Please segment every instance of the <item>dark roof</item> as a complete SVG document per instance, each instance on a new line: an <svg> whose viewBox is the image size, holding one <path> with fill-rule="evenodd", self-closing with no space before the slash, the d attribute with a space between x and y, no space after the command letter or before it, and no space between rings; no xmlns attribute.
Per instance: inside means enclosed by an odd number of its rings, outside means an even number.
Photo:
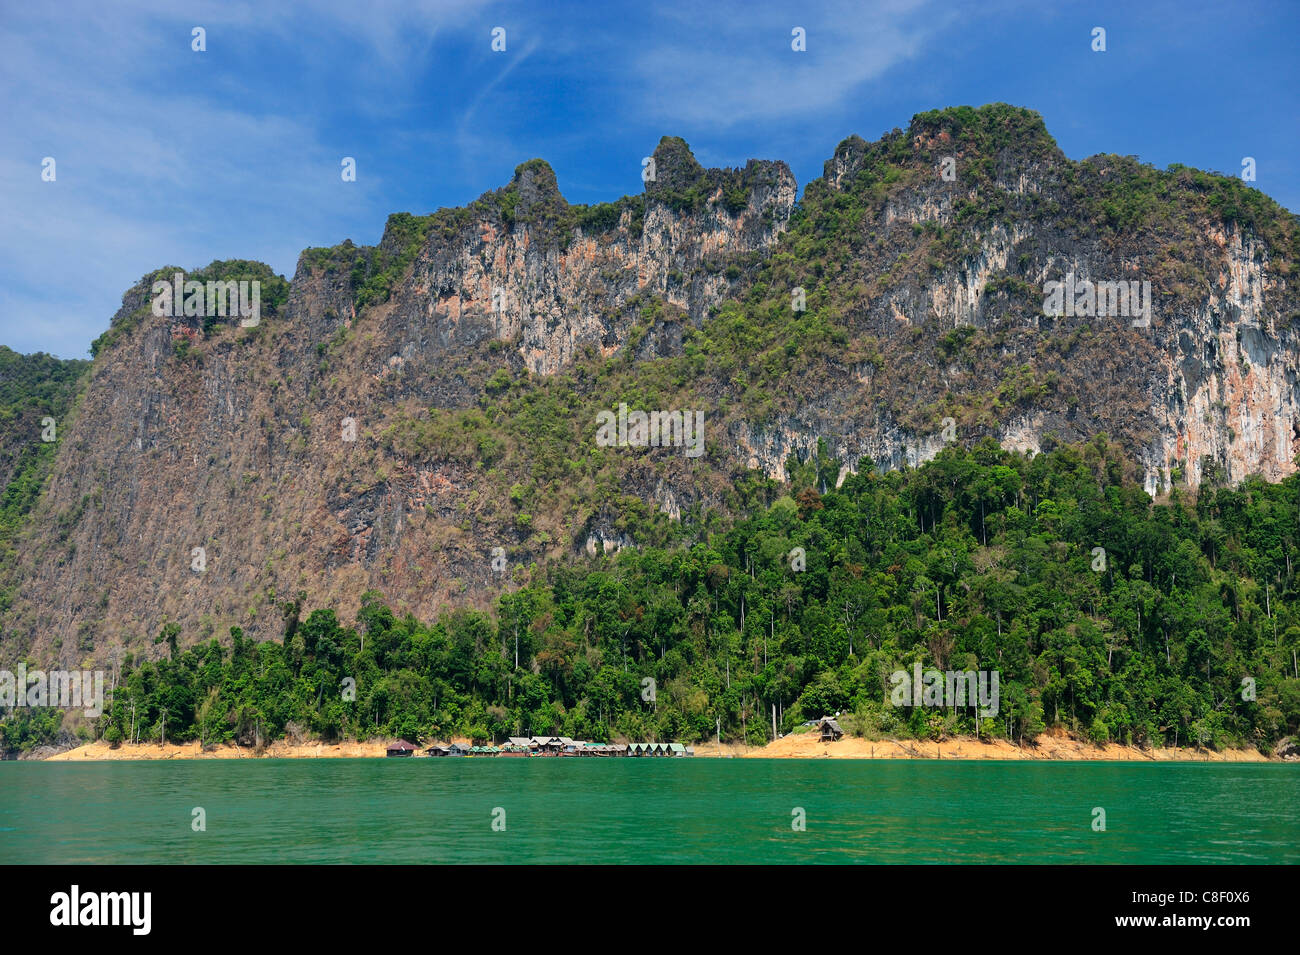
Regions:
<svg viewBox="0 0 1300 955"><path fill-rule="evenodd" d="M414 751L418 748L414 745L404 740L400 740L387 746L387 751Z"/></svg>

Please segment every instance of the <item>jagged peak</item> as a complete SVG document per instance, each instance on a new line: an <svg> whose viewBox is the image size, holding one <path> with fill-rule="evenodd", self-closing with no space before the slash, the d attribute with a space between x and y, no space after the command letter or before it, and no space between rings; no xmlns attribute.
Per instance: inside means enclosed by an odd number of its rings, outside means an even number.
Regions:
<svg viewBox="0 0 1300 955"><path fill-rule="evenodd" d="M866 148L867 144L864 139L856 134L852 134L840 142L836 148L834 155L837 157L845 157L853 153Z"/></svg>
<svg viewBox="0 0 1300 955"><path fill-rule="evenodd" d="M531 203L540 200L558 200L567 204L558 186L557 178L553 168L545 159L535 158L522 163L516 167L510 184L505 188L517 190L522 202Z"/></svg>
<svg viewBox="0 0 1300 955"><path fill-rule="evenodd" d="M187 268L177 265L166 265L149 271L124 291L122 301L124 307L135 308L139 305L138 299L141 292L150 293L155 282L164 281L170 283L179 272L186 281L224 281L232 279L257 280L261 281L276 280L285 281L285 277L276 273L270 265L259 260L232 259L228 260L217 259L204 266L197 268ZM113 321L119 321L125 313L120 311Z"/></svg>
<svg viewBox="0 0 1300 955"><path fill-rule="evenodd" d="M836 148L831 158L824 163L823 177L827 183L837 186L844 175L850 174L860 168L862 159L868 148L868 143L861 137L855 134L841 141Z"/></svg>
<svg viewBox="0 0 1300 955"><path fill-rule="evenodd" d="M914 115L909 125L908 133L913 138L930 134L946 134L957 142L979 147L987 145L988 141L995 138L1000 142L1031 142L1056 148L1057 144L1048 131L1041 115L1037 111L1000 102L977 107L958 106L932 110Z"/></svg>
<svg viewBox="0 0 1300 955"><path fill-rule="evenodd" d="M786 187L792 197L796 187L793 175L784 161L749 159L742 168L706 168L697 161L688 144L681 137L663 136L654 152L654 178L646 180L645 197L663 204L681 214L697 214L716 201L732 215L738 214L748 206L756 190L768 194L771 190Z"/></svg>
<svg viewBox="0 0 1300 955"><path fill-rule="evenodd" d="M652 154L655 164L655 179L646 182L646 193L666 192L688 190L707 175L707 171L696 159L689 145L681 137L663 136Z"/></svg>
<svg viewBox="0 0 1300 955"><path fill-rule="evenodd" d="M519 222L552 222L564 216L569 208L569 204L560 191L554 170L546 160L535 158L518 165L510 183L490 195L496 203L502 218L508 224Z"/></svg>
<svg viewBox="0 0 1300 955"><path fill-rule="evenodd" d="M259 298L265 315L278 315L287 301L290 282L284 276L277 273L269 264L256 260L232 259L217 259L202 267L187 269L181 266L169 265L147 272L123 293L121 307L110 319L109 328L90 344L91 357L97 357L141 324L148 312L155 293L154 286L157 282L173 283L177 274L183 275L183 282L199 282L256 281L260 285Z"/></svg>
<svg viewBox="0 0 1300 955"><path fill-rule="evenodd" d="M959 105L915 114L906 130L894 129L872 143L855 134L844 139L824 166L823 179L832 190L845 188L863 168L880 163L896 166L930 165L946 154L966 158L989 157L1008 149L1035 161L1067 161L1038 112L1004 103L994 103L976 107Z"/></svg>

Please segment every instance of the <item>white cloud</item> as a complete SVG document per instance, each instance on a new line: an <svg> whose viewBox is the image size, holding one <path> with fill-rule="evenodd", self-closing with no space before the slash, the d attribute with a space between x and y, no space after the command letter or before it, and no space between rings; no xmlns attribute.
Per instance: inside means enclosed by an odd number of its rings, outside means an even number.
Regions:
<svg viewBox="0 0 1300 955"><path fill-rule="evenodd" d="M159 2L69 4L56 9L9 7L0 41L0 101L7 103L6 130L0 156L0 342L22 351L42 349L67 357L80 356L119 306L122 292L143 273L165 264L195 267L218 257L260 258L289 273L302 246L341 237L341 223L361 223L377 233L384 220L381 173L371 162L356 183L342 184L338 171L344 147L323 131L313 110L298 108L297 96L313 91L309 78L288 76L278 84L231 69L233 41L277 46L332 80L330 89L345 92L337 110L367 120L392 108L392 93L426 54L439 29L463 29L485 10L482 3L434 1L358 4L336 0L308 6L238 2L185 7ZM190 25L207 29L207 54L190 51ZM57 181L41 182L41 158L56 158ZM212 74L207 85L191 82L202 69Z"/></svg>
<svg viewBox="0 0 1300 955"><path fill-rule="evenodd" d="M892 67L916 57L956 16L948 10L920 0L891 0L877 3L847 2L773 10L727 3L673 13L670 28L657 32L652 45L636 61L647 111L676 120L724 126L747 122L807 116L840 105ZM806 52L796 52L790 47L795 26L806 31Z"/></svg>

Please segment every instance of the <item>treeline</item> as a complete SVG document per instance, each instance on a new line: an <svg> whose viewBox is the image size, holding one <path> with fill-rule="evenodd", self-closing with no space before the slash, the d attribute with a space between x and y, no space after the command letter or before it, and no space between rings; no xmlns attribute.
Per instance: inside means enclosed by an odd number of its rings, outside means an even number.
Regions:
<svg viewBox="0 0 1300 955"><path fill-rule="evenodd" d="M343 623L330 608L303 615L300 601L286 602L284 640L256 643L239 632L182 650L178 627L163 629L164 659L122 659L110 708L93 728L102 738L244 743L288 736L445 738L453 734L485 739L548 733L600 741L617 737L695 741L715 735L759 745L771 739L773 707L780 732L837 711L848 729L865 735L928 738L961 732L1025 742L1054 726L1090 739L1138 745L1272 746L1300 723L1300 623L1293 556L1300 540L1300 480L1209 485L1155 505L1128 473L1117 449L1102 439L1027 459L987 441L969 452L952 447L919 469L878 473L868 467L833 490L838 464L820 457L791 464L792 483L782 486L751 476L741 482L759 499L754 516L687 549L631 549L593 563L551 567L502 592L492 614L452 609L432 624L397 615L375 591L366 594L355 622ZM889 675L918 663L941 670L986 670L1000 673L1000 711L982 720L971 707L894 707Z"/></svg>

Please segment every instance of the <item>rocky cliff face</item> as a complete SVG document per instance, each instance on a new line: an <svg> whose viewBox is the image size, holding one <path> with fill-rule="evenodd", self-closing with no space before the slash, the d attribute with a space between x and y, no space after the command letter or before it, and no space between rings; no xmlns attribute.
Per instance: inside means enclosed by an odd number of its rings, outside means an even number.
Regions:
<svg viewBox="0 0 1300 955"><path fill-rule="evenodd" d="M1255 472L1274 482L1294 472L1300 443L1300 411L1297 407L1297 344L1294 311L1282 312L1279 302L1294 306L1295 285L1279 279L1261 242L1236 227L1213 227L1204 236L1218 253L1217 271L1204 302L1170 322L1159 335L1162 379L1154 383L1153 415L1158 433L1152 446L1142 450L1148 490L1170 485L1170 468L1186 461L1189 484L1200 484L1207 461L1223 470L1232 482Z"/></svg>
<svg viewBox="0 0 1300 955"><path fill-rule="evenodd" d="M871 221L855 254L857 268L831 283L862 283L842 300L847 327L877 350L871 359L841 375L847 390L804 396L790 412L761 422L737 421L730 436L744 463L782 479L788 456L811 457L820 437L849 471L868 458L875 466L897 467L930 460L948 442L992 437L1005 447L1031 452L1105 432L1126 442L1153 496L1179 484L1196 488L1208 475L1235 482L1254 473L1274 482L1294 472L1300 439L1296 384L1300 303L1296 283L1296 217L1274 208L1270 241L1262 239L1239 209L1226 219L1202 202L1210 177L1184 170L1161 174L1121 157L1098 157L1078 165L1065 159L1045 135L1015 116L1001 144L976 151L946 117L929 114L884 147L851 139L840 145L818 184L831 208L847 197L864 198ZM1082 283L1150 283L1150 320L1112 314L1044 315L1045 288L1070 276ZM881 188L880 161L904 142L916 160L899 188ZM946 158L954 160L951 180L942 175Z"/></svg>
<svg viewBox="0 0 1300 955"><path fill-rule="evenodd" d="M81 659L115 646L146 647L161 618L182 621L190 640L238 623L263 638L280 632L278 602L299 591L352 606L370 585L390 589L412 610L429 617L449 601L472 603L493 579L487 544L512 541L474 527L475 463L436 453L413 461L384 444L383 433L404 416L474 405L491 370L511 376L554 375L580 353L610 356L629 346L629 331L651 304L656 314L633 345L638 359L680 352L682 326L705 321L709 308L747 283L755 263L779 238L795 205L796 184L784 163L751 162L744 170L703 170L679 141L666 139L656 152L657 174L643 198L575 211L561 198L551 169L539 160L521 166L511 184L464 209L437 214L382 301L359 305L357 291L403 252L405 219L392 222L378 250L345 245L303 254L284 306L251 329L224 318L205 332L202 316L153 316L151 282L171 279L173 269L161 269L130 288L102 343L78 416L64 437L50 483L23 550L16 606L3 622L5 638L62 660Z"/></svg>
<svg viewBox="0 0 1300 955"><path fill-rule="evenodd" d="M1295 470L1297 374L1296 218L1270 206L1244 208L1224 180L1187 170L1155 171L1115 156L1070 163L1030 113L993 107L923 115L876 143L845 140L796 208L796 185L784 163L751 162L742 170L702 170L680 140L664 139L646 193L599 207L570 207L545 162L524 163L511 183L463 209L391 218L380 246L307 250L284 296L250 329L235 320L153 316L148 276L126 293L61 441L51 478L21 540L2 629L5 644L69 664L150 642L164 620L181 622L187 642L239 625L262 639L281 634L280 603L296 593L349 614L369 587L423 618L451 605L486 603L509 576L535 561L592 557L739 506L731 489L747 468L781 480L791 459L810 460L820 444L839 471L920 464L949 443L990 438L1027 452L1105 432L1128 446L1150 492L1258 472L1273 481ZM707 408L709 453L695 461L667 448L620 454L593 442L593 412L625 402L637 408ZM1149 281L1153 303L1150 327L1134 327L1129 316L1045 316L1043 286L1071 274L1079 282Z"/></svg>

